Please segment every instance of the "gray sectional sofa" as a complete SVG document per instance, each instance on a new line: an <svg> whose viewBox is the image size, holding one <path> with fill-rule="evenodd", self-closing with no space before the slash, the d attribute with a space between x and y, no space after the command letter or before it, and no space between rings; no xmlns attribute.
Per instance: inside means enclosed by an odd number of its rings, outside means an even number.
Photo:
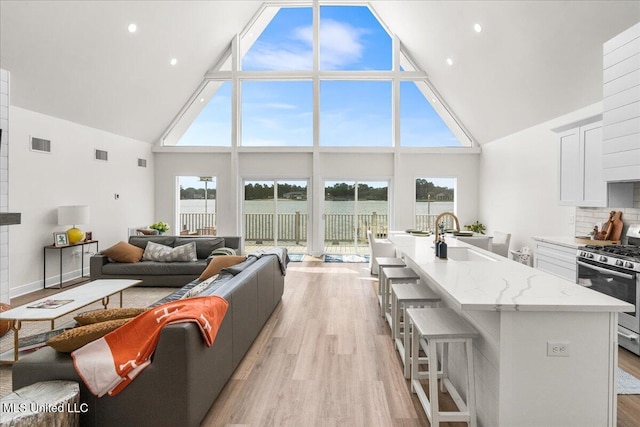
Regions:
<svg viewBox="0 0 640 427"><path fill-rule="evenodd" d="M124 263L111 261L106 255L96 254L90 258L90 274L91 280L106 279L137 279L143 282L137 286L149 286L158 287L167 286L172 287L181 286L199 277L207 265L210 259L209 255L214 249L225 247L235 249L240 255L241 238L236 236L223 237L215 236L174 236L156 235L144 236L129 236L129 243L144 249L149 241L171 247L183 245L195 241L198 260L194 262L175 262L171 263L150 261L143 261L135 263Z"/></svg>
<svg viewBox="0 0 640 427"><path fill-rule="evenodd" d="M13 391L39 381L57 380L71 380L80 383L80 401L87 404L88 412L80 414L81 426L198 426L282 298L284 286L284 270L288 259L286 249L279 249L283 265L275 255L249 256L246 262L224 270L216 281L200 295L217 295L226 299L230 305L212 347L206 347L198 327L192 323L173 324L163 328L150 365L136 377L128 387L114 397L106 396L98 398L90 393L76 372L70 355L45 347L23 357L12 366Z"/></svg>

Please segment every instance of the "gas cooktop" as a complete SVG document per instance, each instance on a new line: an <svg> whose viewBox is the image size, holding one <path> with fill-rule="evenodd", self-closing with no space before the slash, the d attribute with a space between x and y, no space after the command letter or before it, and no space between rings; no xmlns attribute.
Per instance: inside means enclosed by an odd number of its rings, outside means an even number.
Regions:
<svg viewBox="0 0 640 427"><path fill-rule="evenodd" d="M586 245L584 249L600 254L604 254L613 255L620 257L628 258L640 261L640 247L633 245Z"/></svg>

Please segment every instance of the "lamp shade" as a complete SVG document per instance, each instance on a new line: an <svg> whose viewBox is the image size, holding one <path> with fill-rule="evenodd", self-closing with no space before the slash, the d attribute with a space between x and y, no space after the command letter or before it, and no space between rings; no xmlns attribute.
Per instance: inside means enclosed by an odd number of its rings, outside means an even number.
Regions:
<svg viewBox="0 0 640 427"><path fill-rule="evenodd" d="M62 206L58 208L58 225L76 225L89 224L90 220L89 210L89 206L83 205L78 205L74 206Z"/></svg>

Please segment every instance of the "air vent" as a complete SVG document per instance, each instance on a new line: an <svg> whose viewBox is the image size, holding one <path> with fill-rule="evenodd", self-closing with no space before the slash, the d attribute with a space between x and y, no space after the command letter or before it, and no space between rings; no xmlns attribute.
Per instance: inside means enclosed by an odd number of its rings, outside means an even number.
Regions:
<svg viewBox="0 0 640 427"><path fill-rule="evenodd" d="M31 150L40 152L49 153L51 152L51 141L46 139L31 137Z"/></svg>
<svg viewBox="0 0 640 427"><path fill-rule="evenodd" d="M138 158L138 166L146 168L147 166L147 160L145 159Z"/></svg>
<svg viewBox="0 0 640 427"><path fill-rule="evenodd" d="M97 160L108 161L108 152L103 150L96 149L95 152L95 159Z"/></svg>

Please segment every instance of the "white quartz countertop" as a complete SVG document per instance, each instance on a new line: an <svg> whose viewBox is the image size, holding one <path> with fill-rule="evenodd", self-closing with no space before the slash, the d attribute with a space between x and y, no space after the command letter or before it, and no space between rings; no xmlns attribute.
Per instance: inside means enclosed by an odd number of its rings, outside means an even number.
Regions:
<svg viewBox="0 0 640 427"><path fill-rule="evenodd" d="M569 311L612 312L633 311L634 307L627 303L578 285L569 281L508 259L454 239L447 240L449 252L466 250L455 248L465 247L472 251L474 260L459 261L449 258L444 261L434 256L434 236L426 237L395 233L389 235L389 239L394 243L403 256L409 258L439 288L434 291L447 293L459 306L463 310L524 311Z"/></svg>

